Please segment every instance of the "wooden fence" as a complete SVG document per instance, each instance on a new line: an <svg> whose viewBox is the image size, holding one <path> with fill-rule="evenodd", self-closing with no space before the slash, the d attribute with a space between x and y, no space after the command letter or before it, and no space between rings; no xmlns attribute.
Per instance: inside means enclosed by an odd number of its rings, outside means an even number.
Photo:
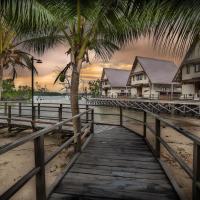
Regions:
<svg viewBox="0 0 200 200"><path fill-rule="evenodd" d="M89 109L75 116L63 121L57 123L51 126L35 132L27 136L17 140L7 145L0 149L0 155L12 150L15 148L20 146L30 141L34 141L35 166L35 167L26 174L21 178L11 187L1 195L0 199L3 200L9 199L21 188L34 176L36 176L36 200L45 200L49 196L56 186L57 184L63 177L69 169L70 167L79 155L81 151L89 141L91 138L90 133L94 133L94 123L93 119L94 119L93 115L94 115L93 109ZM80 117L87 114L88 119L83 128L82 128L80 133L76 133L66 141L54 151L45 159L44 148L44 136L49 133L58 129L62 126L68 123L73 121L75 119L82 118ZM65 148L69 147L70 145L74 145L75 150L74 155L70 161L67 166L61 174L56 180L54 184L49 188L46 193L45 174L45 166ZM87 137L83 145L82 142L85 137ZM90 114L90 119L88 118ZM89 137L86 136L90 135Z"/></svg>
<svg viewBox="0 0 200 200"><path fill-rule="evenodd" d="M121 126L130 130L130 129L125 123L126 120L133 121L140 124L144 130L142 132L138 133L146 142L158 161L161 165L165 171L171 182L181 198L182 199L186 199L186 197L182 192L179 187L169 169L161 157L161 146L163 146L174 159L178 162L181 167L188 175L192 180L193 184L192 185L193 191L192 189L193 200L200 200L200 138L192 133L180 127L176 126L162 117L149 111L145 110L143 112L143 119L141 120L124 114L124 108L120 106L118 114L108 113L96 113L93 109L89 109L89 105L81 105L87 110L80 114L71 118L57 123L49 127L33 133L26 137L18 140L0 149L0 155L13 149L29 141L34 140L35 148L35 168L33 169L18 181L18 182L2 195L0 199L8 199L13 195L29 180L36 174L36 186L37 200L44 200L51 192L55 187L58 182L59 182L80 153L80 142L81 132L73 136L63 144L44 161L44 135L54 130L58 129L65 124L66 124L76 118L80 118L81 116L85 115L85 125L82 131L86 130L88 127L91 133L93 134L94 124L115 125ZM45 165L51 160L63 149L67 147L72 144L75 138L79 141L75 144L78 150L75 154L68 166L63 173L49 190L48 192L45 192ZM176 152L163 138L161 134L161 124L169 127L176 131L193 142L193 168L190 168L188 165ZM105 115L113 116L117 116L119 120L115 124L111 123L102 123L98 121L95 121L94 117L98 115L107 116ZM147 130L149 130L153 135L155 139L155 145L151 144L147 136ZM155 122L155 127L153 128L148 124L147 117L150 116ZM61 116L61 107L59 106L58 112ZM13 118L9 114L8 120ZM90 140L91 134L90 136L85 144ZM130 131L136 132L134 128ZM89 133L83 133L82 136L87 134ZM6 114L11 113L8 108L8 113ZM59 121L62 118L58 117ZM62 104L62 108L64 107Z"/></svg>

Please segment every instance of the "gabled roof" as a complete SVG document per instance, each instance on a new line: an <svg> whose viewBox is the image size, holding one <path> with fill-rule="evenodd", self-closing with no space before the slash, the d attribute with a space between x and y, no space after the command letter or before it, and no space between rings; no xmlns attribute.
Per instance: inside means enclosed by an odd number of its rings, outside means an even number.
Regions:
<svg viewBox="0 0 200 200"><path fill-rule="evenodd" d="M182 69L185 64L199 64L200 62L200 42L198 38L196 38L190 47L185 56L177 72L174 77L173 81L178 81L180 82L182 78L181 79L182 74L181 73Z"/></svg>
<svg viewBox="0 0 200 200"><path fill-rule="evenodd" d="M105 74L112 88L113 87L126 87L127 82L129 77L130 72L129 70L125 70L110 68L104 68L103 71L101 79L102 80Z"/></svg>
<svg viewBox="0 0 200 200"><path fill-rule="evenodd" d="M131 72L127 85L130 85L131 76L134 72L134 70L138 63L139 63L148 77L151 83L158 84L171 84L176 73L178 69L178 67L171 61L156 59L152 58L142 57L136 56Z"/></svg>

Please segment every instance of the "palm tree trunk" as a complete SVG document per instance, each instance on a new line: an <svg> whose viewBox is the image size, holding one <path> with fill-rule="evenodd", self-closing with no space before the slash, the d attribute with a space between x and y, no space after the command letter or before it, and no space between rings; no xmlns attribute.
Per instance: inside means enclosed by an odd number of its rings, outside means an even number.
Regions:
<svg viewBox="0 0 200 200"><path fill-rule="evenodd" d="M81 63L80 63L76 66L73 67L71 82L71 106L72 116L74 116L78 114L79 114L79 105L78 100L79 100L78 96L79 86L79 77L80 75L78 71L77 72L78 65L81 65ZM81 123L80 118L77 118L73 120L73 124L74 134L80 133L81 129Z"/></svg>
<svg viewBox="0 0 200 200"><path fill-rule="evenodd" d="M0 63L0 100L2 100L2 93L3 87L2 89L3 81L3 61L1 58Z"/></svg>

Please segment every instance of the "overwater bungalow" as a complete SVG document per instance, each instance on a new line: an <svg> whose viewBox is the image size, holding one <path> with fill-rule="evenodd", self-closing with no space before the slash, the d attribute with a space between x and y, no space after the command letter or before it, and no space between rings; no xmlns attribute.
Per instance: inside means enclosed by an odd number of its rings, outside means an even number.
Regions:
<svg viewBox="0 0 200 200"><path fill-rule="evenodd" d="M135 97L152 98L156 98L165 99L176 94L180 94L181 92L180 86L177 82L173 82L173 78L175 75L178 69L176 65L173 62L169 61L151 58L137 56L134 62L128 79L127 86L131 87L131 96Z"/></svg>
<svg viewBox="0 0 200 200"><path fill-rule="evenodd" d="M182 98L190 99L199 100L200 94L200 42L196 43L195 41L186 54L185 58L184 58L182 63L179 68L179 69L174 78L174 81L179 82L181 83L182 87Z"/></svg>
<svg viewBox="0 0 200 200"><path fill-rule="evenodd" d="M102 73L101 80L101 92L102 96L112 97L116 98L122 96L129 96L131 91L130 92L130 87L126 85L129 77L130 71L126 70L117 69L109 68L104 68Z"/></svg>

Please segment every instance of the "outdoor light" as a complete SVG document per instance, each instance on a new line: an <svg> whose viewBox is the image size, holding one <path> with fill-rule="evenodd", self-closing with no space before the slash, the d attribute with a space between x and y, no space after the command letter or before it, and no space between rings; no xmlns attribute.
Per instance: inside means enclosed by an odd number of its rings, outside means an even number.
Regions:
<svg viewBox="0 0 200 200"><path fill-rule="evenodd" d="M42 60L38 59L36 59L32 56L31 58L32 64L31 76L32 76L31 80L31 84L32 92L31 91L32 95L31 94L32 97L32 118L34 118L34 61L36 61L36 63L42 63Z"/></svg>

